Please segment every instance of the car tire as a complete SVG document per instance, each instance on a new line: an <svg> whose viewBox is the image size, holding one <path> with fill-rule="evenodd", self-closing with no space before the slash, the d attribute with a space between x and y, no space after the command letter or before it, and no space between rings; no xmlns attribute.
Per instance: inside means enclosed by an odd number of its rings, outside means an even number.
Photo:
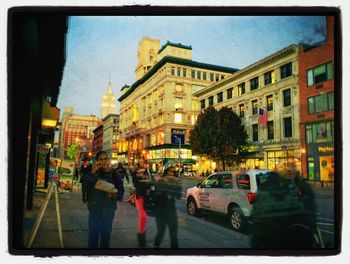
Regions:
<svg viewBox="0 0 350 264"><path fill-rule="evenodd" d="M189 215L194 216L199 216L199 211L197 205L195 201L191 196L189 199L188 197L187 204L187 211Z"/></svg>
<svg viewBox="0 0 350 264"><path fill-rule="evenodd" d="M231 206L229 209L228 218L230 226L230 227L236 231L240 231L240 232L244 231L246 224L246 220L241 209L237 206Z"/></svg>

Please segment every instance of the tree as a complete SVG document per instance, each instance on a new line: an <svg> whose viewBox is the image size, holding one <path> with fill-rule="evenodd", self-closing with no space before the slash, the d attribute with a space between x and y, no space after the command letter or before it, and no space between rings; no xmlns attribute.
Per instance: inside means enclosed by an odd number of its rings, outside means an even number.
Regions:
<svg viewBox="0 0 350 264"><path fill-rule="evenodd" d="M67 150L68 157L71 161L72 160L74 159L77 147L77 145L75 144L73 144L69 146Z"/></svg>
<svg viewBox="0 0 350 264"><path fill-rule="evenodd" d="M210 106L205 111L200 114L194 127L190 134L190 143L192 146L192 150L194 154L202 155L217 161L221 161L223 165L223 169L225 170L225 165L229 162L238 163L242 154L246 152L246 150L249 145L248 140L248 136L242 123L240 118L230 109L226 107L223 108L218 111L214 107Z"/></svg>

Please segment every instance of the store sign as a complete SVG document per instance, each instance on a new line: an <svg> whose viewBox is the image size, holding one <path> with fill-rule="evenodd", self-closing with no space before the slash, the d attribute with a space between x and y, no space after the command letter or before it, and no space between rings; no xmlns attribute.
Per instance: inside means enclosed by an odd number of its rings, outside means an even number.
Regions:
<svg viewBox="0 0 350 264"><path fill-rule="evenodd" d="M334 152L334 147L330 146L321 146L323 147L318 147L318 152L322 153L333 152Z"/></svg>
<svg viewBox="0 0 350 264"><path fill-rule="evenodd" d="M37 147L37 151L40 153L44 153L44 154L48 153L50 147L46 145L40 144L38 144Z"/></svg>

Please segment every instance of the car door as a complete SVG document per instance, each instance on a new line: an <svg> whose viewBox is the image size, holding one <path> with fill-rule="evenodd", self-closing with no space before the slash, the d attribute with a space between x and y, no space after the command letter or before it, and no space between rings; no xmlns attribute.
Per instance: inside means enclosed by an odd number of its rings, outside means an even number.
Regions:
<svg viewBox="0 0 350 264"><path fill-rule="evenodd" d="M214 174L205 179L201 185L201 190L199 193L199 200L200 206L203 210L204 209L212 211L215 211L215 198L217 191L218 178L219 176L218 174Z"/></svg>
<svg viewBox="0 0 350 264"><path fill-rule="evenodd" d="M228 206L232 198L233 187L233 183L232 174L228 173L225 173L221 174L218 180L218 184L216 189L217 191L216 195L215 207L215 211L222 213L226 213L226 209Z"/></svg>

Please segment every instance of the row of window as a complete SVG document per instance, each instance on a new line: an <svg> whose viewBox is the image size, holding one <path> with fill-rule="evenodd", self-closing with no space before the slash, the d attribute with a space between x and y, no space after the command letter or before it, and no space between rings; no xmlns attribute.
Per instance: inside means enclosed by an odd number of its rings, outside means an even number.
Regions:
<svg viewBox="0 0 350 264"><path fill-rule="evenodd" d="M191 71L191 78L194 79L202 80L206 81L208 76L211 82L217 82L224 79L226 75L222 74L216 74L211 72L210 71L209 76L207 72L204 71L192 70ZM176 76L174 75L180 76L187 77L187 69L185 68L179 68L171 67L171 75Z"/></svg>
<svg viewBox="0 0 350 264"><path fill-rule="evenodd" d="M288 138L292 137L293 133L292 128L292 118L290 117L285 117L287 118L283 118L283 132L284 138ZM270 140L274 139L274 121L268 121L267 124L267 139ZM253 124L252 127L252 138L251 136L252 141L256 142L259 141L259 128L258 124Z"/></svg>
<svg viewBox="0 0 350 264"><path fill-rule="evenodd" d="M292 75L292 63L290 62L280 67L281 75L281 79L287 78L288 77ZM275 82L275 71L273 70L268 72L264 73L264 82L265 86ZM250 89L251 91L255 90L259 88L259 78L258 76L249 80L250 85ZM238 87L238 96L245 94L246 90L246 83L244 82L239 84L238 83L237 89ZM233 95L233 88L228 88L226 91L226 96L227 100L232 99ZM221 103L223 100L223 92L219 92L217 95L217 103ZM209 106L214 104L214 96L209 96L208 101ZM202 100L201 101L201 109L204 109L206 107L205 103L205 99L204 99Z"/></svg>

